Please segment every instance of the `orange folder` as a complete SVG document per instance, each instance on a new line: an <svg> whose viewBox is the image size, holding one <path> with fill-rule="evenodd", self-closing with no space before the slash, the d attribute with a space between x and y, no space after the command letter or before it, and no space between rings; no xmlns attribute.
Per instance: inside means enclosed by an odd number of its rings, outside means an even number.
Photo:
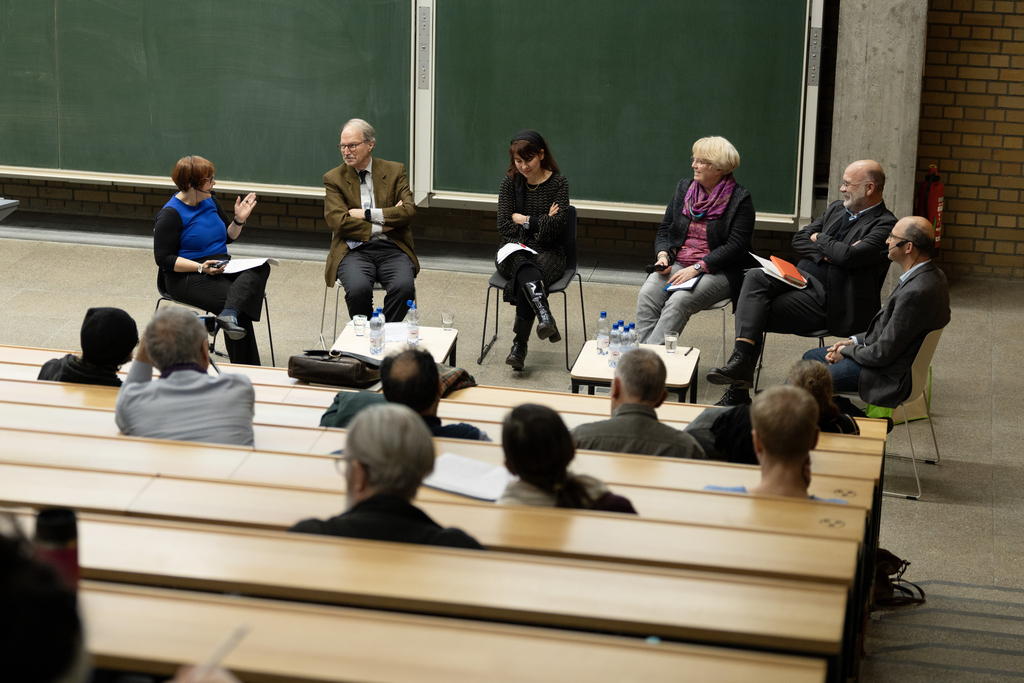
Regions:
<svg viewBox="0 0 1024 683"><path fill-rule="evenodd" d="M770 259L784 279L795 286L802 287L806 284L806 279L802 276L794 265L784 260L773 255Z"/></svg>

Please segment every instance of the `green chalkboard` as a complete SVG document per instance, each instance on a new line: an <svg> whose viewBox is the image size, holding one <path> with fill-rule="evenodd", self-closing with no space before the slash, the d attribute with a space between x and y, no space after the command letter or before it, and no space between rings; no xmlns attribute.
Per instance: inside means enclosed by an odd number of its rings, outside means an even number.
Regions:
<svg viewBox="0 0 1024 683"><path fill-rule="evenodd" d="M736 179L751 191L758 212L795 213L807 0L736 0L648 2L613 0L436 0L434 190L495 193L508 164L508 141L519 128L535 128L544 135L570 184L570 198L666 205L679 178L689 175L692 142L706 135L725 135L742 155Z"/></svg>
<svg viewBox="0 0 1024 683"><path fill-rule="evenodd" d="M0 4L0 158L4 164L36 167L53 168L58 164L56 62L54 8L51 2L3 0Z"/></svg>
<svg viewBox="0 0 1024 683"><path fill-rule="evenodd" d="M179 157L197 153L215 162L220 180L319 186L323 172L342 162L336 147L340 126L351 117L366 118L378 129L376 155L409 163L411 12L409 0L176 0L169 2L129 0L0 0L5 37L15 35L14 46L0 41L0 84L5 90L13 84L23 96L25 112L49 114L24 123L18 105L0 104L0 131L24 132L13 143L6 134L0 164L166 176ZM13 52L25 62L19 70L40 74L32 83L7 63Z"/></svg>

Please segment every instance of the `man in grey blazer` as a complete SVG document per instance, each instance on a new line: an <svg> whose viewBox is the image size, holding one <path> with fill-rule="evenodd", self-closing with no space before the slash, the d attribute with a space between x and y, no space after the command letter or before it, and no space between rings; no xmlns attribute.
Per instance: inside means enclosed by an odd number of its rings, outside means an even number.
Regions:
<svg viewBox="0 0 1024 683"><path fill-rule="evenodd" d="M248 446L254 446L253 422L255 395L250 379L243 375L225 373L212 376L206 373L210 363L206 329L195 313L185 308L169 306L162 309L151 319L140 340L135 360L116 398L115 422L125 435ZM153 381L153 367L160 371L160 378Z"/></svg>
<svg viewBox="0 0 1024 683"><path fill-rule="evenodd" d="M872 320L866 332L857 334L830 347L812 349L803 357L828 363L835 391L858 392L862 399L874 405L894 407L908 398L911 390L911 367L926 335L947 325L950 320L949 292L945 276L930 259L935 237L931 224L923 217L907 217L897 223L886 241L888 257L903 270L899 283L883 307Z"/></svg>

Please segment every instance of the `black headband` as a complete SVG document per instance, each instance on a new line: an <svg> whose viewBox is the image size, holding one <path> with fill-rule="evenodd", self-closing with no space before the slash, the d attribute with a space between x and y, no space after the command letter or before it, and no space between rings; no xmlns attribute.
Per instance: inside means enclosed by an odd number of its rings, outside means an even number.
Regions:
<svg viewBox="0 0 1024 683"><path fill-rule="evenodd" d="M546 147L544 140L540 134L534 130L530 129L523 129L516 133L510 142L510 144L520 140L522 140L530 142L542 149Z"/></svg>

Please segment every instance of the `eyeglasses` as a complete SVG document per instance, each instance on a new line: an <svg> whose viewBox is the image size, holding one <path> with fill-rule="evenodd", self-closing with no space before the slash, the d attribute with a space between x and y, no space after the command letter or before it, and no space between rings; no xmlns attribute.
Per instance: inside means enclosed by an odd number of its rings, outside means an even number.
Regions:
<svg viewBox="0 0 1024 683"><path fill-rule="evenodd" d="M337 145L338 149L342 152L349 151L353 151L362 145L366 141L362 141L357 143L351 144L341 144Z"/></svg>
<svg viewBox="0 0 1024 683"><path fill-rule="evenodd" d="M868 183L869 181L865 181L854 183L850 183L844 180L840 186L840 191L843 187L852 188L857 187Z"/></svg>
<svg viewBox="0 0 1024 683"><path fill-rule="evenodd" d="M693 162L699 166L711 166L712 164L711 162L705 159L697 157L692 157Z"/></svg>
<svg viewBox="0 0 1024 683"><path fill-rule="evenodd" d="M201 181L204 183L212 181L215 179L215 175L214 175L209 176L211 177L205 178Z"/></svg>
<svg viewBox="0 0 1024 683"><path fill-rule="evenodd" d="M888 238L898 240L897 244L892 249L899 248L909 243L912 243L912 241L901 236L897 235L893 232L890 232Z"/></svg>

